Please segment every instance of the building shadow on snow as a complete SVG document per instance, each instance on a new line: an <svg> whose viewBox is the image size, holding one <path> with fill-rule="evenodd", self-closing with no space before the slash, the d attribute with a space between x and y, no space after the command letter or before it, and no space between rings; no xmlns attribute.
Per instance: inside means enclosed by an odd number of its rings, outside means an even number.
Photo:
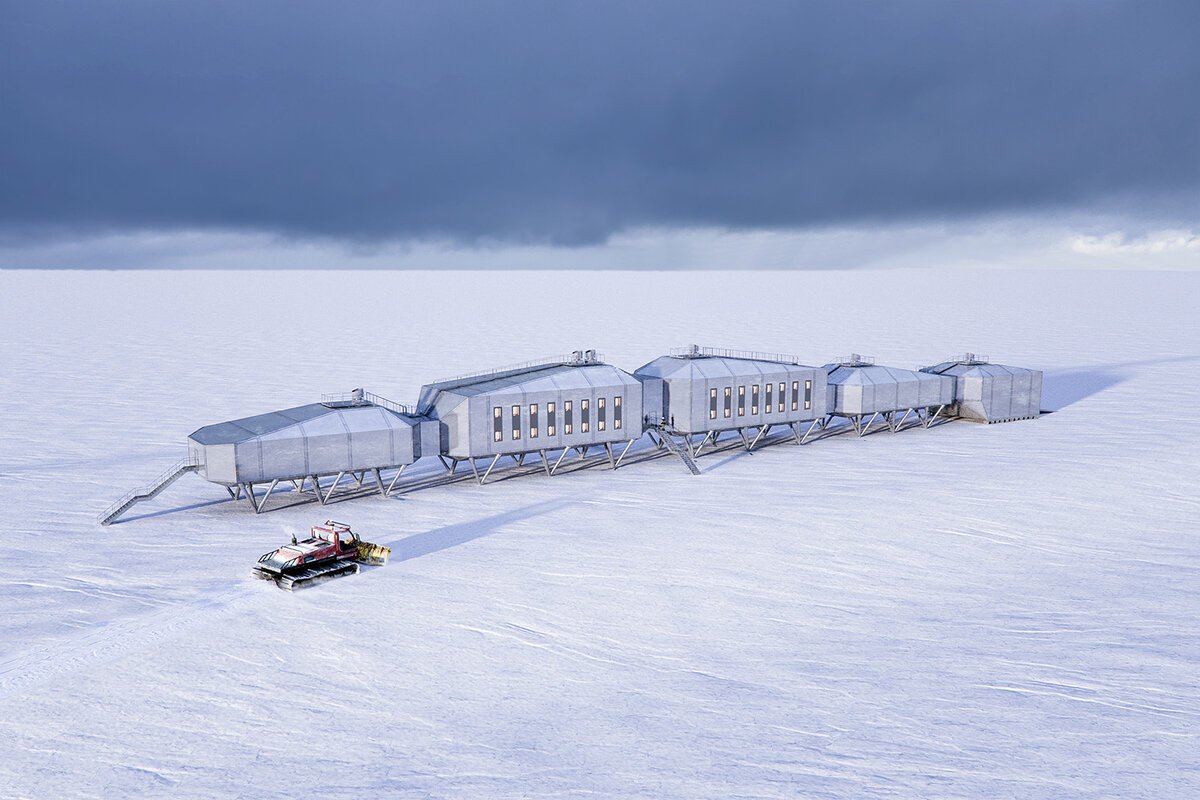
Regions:
<svg viewBox="0 0 1200 800"><path fill-rule="evenodd" d="M1044 411L1051 412L1060 410L1126 381L1138 374L1139 368L1173 363L1200 362L1200 356L1181 356L1176 357L1056 370L1049 370L1044 373L1042 406Z"/></svg>
<svg viewBox="0 0 1200 800"><path fill-rule="evenodd" d="M557 499L537 503L502 513L467 522L442 527L389 542L382 543L392 549L391 562L411 560L470 542L497 532L507 525L553 512L573 505L574 501Z"/></svg>

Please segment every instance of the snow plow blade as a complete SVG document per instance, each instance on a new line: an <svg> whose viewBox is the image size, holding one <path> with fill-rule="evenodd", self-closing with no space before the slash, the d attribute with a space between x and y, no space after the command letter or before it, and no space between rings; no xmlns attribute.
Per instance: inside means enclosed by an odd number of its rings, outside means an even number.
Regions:
<svg viewBox="0 0 1200 800"><path fill-rule="evenodd" d="M384 565L387 563L391 550L387 547L367 542L359 542L357 546L358 555L356 560L361 563L378 566Z"/></svg>

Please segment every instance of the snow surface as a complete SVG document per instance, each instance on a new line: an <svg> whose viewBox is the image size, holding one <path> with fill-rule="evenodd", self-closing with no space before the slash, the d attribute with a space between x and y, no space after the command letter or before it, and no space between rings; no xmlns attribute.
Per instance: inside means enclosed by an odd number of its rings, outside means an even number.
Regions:
<svg viewBox="0 0 1200 800"><path fill-rule="evenodd" d="M9 521L0 590L0 797L622 797L1179 798L1200 796L1200 545L1196 480L1200 459L1200 274L975 271L811 273L69 273L1 272L0 495ZM97 527L97 512L183 455L184 436L203 424L299 404L358 386L409 403L428 379L591 346L627 370L691 342L796 353L812 364L857 351L896 367L930 363L967 350L1047 371L1043 419L992 426L962 424L702 456L697 478L671 457L569 473L448 486L254 515L215 486L189 475L117 526ZM249 577L253 559L328 515L393 548L392 564L294 595Z"/></svg>

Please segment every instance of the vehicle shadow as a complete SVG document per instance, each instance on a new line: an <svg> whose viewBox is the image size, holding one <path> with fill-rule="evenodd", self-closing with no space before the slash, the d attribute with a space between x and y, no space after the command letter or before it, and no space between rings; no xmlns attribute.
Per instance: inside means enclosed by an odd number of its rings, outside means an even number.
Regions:
<svg viewBox="0 0 1200 800"><path fill-rule="evenodd" d="M557 499L532 504L521 508L467 522L445 526L389 542L380 542L393 550L389 562L407 561L461 545L492 534L513 523L543 515L574 505L574 501Z"/></svg>

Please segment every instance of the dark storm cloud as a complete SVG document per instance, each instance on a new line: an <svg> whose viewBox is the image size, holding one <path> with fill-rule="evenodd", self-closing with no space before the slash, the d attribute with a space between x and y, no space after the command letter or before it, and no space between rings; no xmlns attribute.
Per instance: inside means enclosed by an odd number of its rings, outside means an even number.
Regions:
<svg viewBox="0 0 1200 800"><path fill-rule="evenodd" d="M1195 4L1181 3L662 3L139 3L0 4L0 227L12 238L39 232L203 227L240 228L353 239L425 237L581 242L630 226L788 227L959 216L979 213L1100 207L1193 220L1200 177L1200 15Z"/></svg>

